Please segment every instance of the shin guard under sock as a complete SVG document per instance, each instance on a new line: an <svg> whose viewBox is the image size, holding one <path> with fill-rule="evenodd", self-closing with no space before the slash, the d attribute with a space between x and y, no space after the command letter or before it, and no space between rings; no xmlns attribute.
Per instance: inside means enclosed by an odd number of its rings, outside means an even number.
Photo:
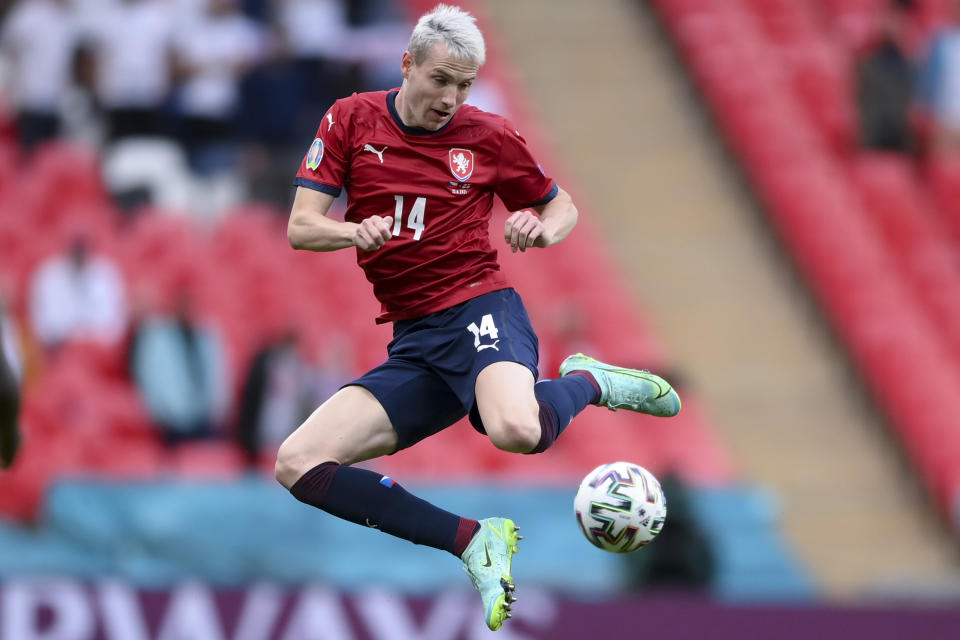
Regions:
<svg viewBox="0 0 960 640"><path fill-rule="evenodd" d="M409 493L390 478L368 470L342 466L334 462L325 462L305 473L290 489L291 494L297 499L350 522L371 527L415 543L449 551L459 557L471 539L478 525L476 521L463 518L439 508Z"/></svg>
<svg viewBox="0 0 960 640"><path fill-rule="evenodd" d="M541 439L537 445L530 453L540 453L549 448L577 414L581 412L586 406L596 401L599 394L592 381L581 375L571 375L563 378L539 381L535 386L535 394L540 406Z"/></svg>

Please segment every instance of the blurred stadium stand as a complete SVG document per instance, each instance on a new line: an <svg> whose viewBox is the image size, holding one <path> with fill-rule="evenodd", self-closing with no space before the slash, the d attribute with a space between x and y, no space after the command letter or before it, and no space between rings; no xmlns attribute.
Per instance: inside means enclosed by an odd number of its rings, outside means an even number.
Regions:
<svg viewBox="0 0 960 640"><path fill-rule="evenodd" d="M960 430L957 426L960 361L956 349L960 310L956 294L960 281L960 238L953 229L955 218L947 198L953 161L934 158L926 174L907 158L862 150L857 146L852 74L854 52L870 30L881 2L804 2L747 0L719 3L694 0L661 0L655 3L725 134L782 238L844 343L931 496L946 517L956 509L960 463ZM950 10L946 2L920 3L928 29L944 21Z"/></svg>
<svg viewBox="0 0 960 640"><path fill-rule="evenodd" d="M373 583L420 595L461 585L461 568L457 562L430 562L435 550L405 544L332 518L320 518L288 498L283 489L258 477L205 482L183 477L145 482L69 479L57 482L47 494L39 539L12 523L0 527L5 552L0 559L0 576L46 574L89 580L103 574L123 578L141 586L160 587L199 577L216 585L237 587L261 580L293 585L314 580L354 590ZM613 596L624 591L632 579L622 558L585 547L573 522L570 486L532 486L519 479L508 483L486 480L481 484L413 485L417 494L445 508L478 516L498 507L523 515L525 536L538 542L524 549L524 582L531 587L558 590L583 597ZM715 594L728 601L804 601L816 594L813 583L777 534L777 507L769 494L735 487L696 490L692 506L696 519L704 523L727 520L739 523L710 539L719 562ZM362 554L317 552L319 548L346 550L358 545Z"/></svg>
<svg viewBox="0 0 960 640"><path fill-rule="evenodd" d="M167 449L151 423L127 373L124 346L72 341L51 358L30 348L26 291L40 260L62 250L77 225L91 233L96 247L121 264L130 292L146 292L167 307L185 281L199 292L200 312L221 327L227 339L235 397L250 359L262 342L294 323L311 351L321 351L332 333L350 341L356 369L364 370L382 361L390 329L372 323L377 307L349 251L316 256L288 249L283 210L252 201L233 206L212 222L158 206L126 214L109 195L99 157L87 148L56 140L21 158L10 119L0 127L0 284L10 284L12 312L27 335L28 368L23 416L24 448L14 470L0 474L0 577L45 576L93 580L115 575L143 587L166 587L192 577L234 588L262 580L297 584L314 580L349 590L378 584L421 595L464 586L459 565L429 561L436 553L322 516L294 501L270 480L270 451L252 472L231 436ZM960 527L960 291L960 205L960 163L940 159L918 174L902 159L857 151L849 62L878 2L827 0L655 0L655 4L769 213L939 508ZM575 482L600 462L628 458L659 474L676 473L690 486L692 509L718 559L713 593L730 601L808 600L818 587L780 534L776 498L740 481L731 459L692 393L684 396L684 411L668 424L643 416L588 410L547 455L524 457L499 452L465 423L373 466L442 506L477 517L496 509L522 514L530 544L522 553L524 580L540 588L593 597L620 594L629 582L624 562L584 545L570 513ZM503 268L523 295L541 339L546 377L571 344L588 344L598 357L651 368L671 364L630 298L586 215L562 251L501 256ZM538 135L493 45L480 95L507 110L538 149ZM823 21L848 36L849 42L824 37ZM945 15L942 3L929 3L932 24ZM409 0L410 15L434 4ZM570 312L587 308L593 313L570 319Z"/></svg>

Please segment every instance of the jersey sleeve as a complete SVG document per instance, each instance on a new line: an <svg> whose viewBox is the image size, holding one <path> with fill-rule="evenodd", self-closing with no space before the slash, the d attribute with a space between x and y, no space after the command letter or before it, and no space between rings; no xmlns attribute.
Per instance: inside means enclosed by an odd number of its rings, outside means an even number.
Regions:
<svg viewBox="0 0 960 640"><path fill-rule="evenodd" d="M513 211L545 204L557 196L558 188L554 180L547 176L515 126L509 121L505 121L505 126L499 161L498 178L494 190L509 211Z"/></svg>
<svg viewBox="0 0 960 640"><path fill-rule="evenodd" d="M322 119L315 137L301 163L293 183L296 186L309 188L338 197L341 192L348 164L348 155L346 151L349 147L346 138L348 134L347 109L339 99L327 112Z"/></svg>

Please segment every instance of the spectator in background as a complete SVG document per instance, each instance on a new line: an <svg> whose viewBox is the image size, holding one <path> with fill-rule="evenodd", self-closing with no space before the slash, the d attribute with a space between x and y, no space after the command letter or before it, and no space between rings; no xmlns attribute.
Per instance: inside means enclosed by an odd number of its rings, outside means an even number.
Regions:
<svg viewBox="0 0 960 640"><path fill-rule="evenodd" d="M396 63L396 51L406 47L410 28L405 9L393 0L350 0L346 3L349 32L341 56L352 63L350 70L353 75L350 79L358 91L374 90L383 86L399 86L403 80ZM471 95L472 103L477 96Z"/></svg>
<svg viewBox="0 0 960 640"><path fill-rule="evenodd" d="M19 406L19 386L2 350L0 350L0 467L7 468L12 464L20 443L20 436L18 424Z"/></svg>
<svg viewBox="0 0 960 640"><path fill-rule="evenodd" d="M348 38L347 3L343 0L278 0L275 19L279 31L283 33L296 69L300 76L299 82L304 89L303 108L298 125L301 133L309 134L315 131L317 113L324 113L337 97L357 90L356 85L346 86L347 68L337 59Z"/></svg>
<svg viewBox="0 0 960 640"><path fill-rule="evenodd" d="M297 333L291 329L268 343L255 355L243 385L236 433L241 447L245 451L250 467L257 466L263 453L269 451L275 452L280 443L291 433L293 425L305 419L312 409L305 385L307 366L299 354Z"/></svg>
<svg viewBox="0 0 960 640"><path fill-rule="evenodd" d="M857 64L857 96L860 118L860 141L864 148L883 151L910 152L913 148L910 113L914 92L914 66L908 55L905 41L908 13L913 0L887 0L878 16L877 35Z"/></svg>
<svg viewBox="0 0 960 640"><path fill-rule="evenodd" d="M239 107L240 85L242 77L263 57L265 41L258 24L244 15L235 0L209 0L207 11L179 34L176 47L179 72L183 79L179 94L178 108L182 121L182 138L194 170L206 174L232 170L236 163L235 134L234 121Z"/></svg>
<svg viewBox="0 0 960 640"><path fill-rule="evenodd" d="M108 344L116 344L122 338L127 318L126 286L121 271L113 260L105 255L92 251L90 238L85 231L75 230L72 235L68 248L64 253L50 256L37 267L30 284L30 319L35 336L48 352L54 351L64 342L72 338L93 339Z"/></svg>
<svg viewBox="0 0 960 640"><path fill-rule="evenodd" d="M7 363L16 379L22 381L25 375L26 364L21 342L21 334L20 329L11 311L8 302L12 296L7 293L10 289L6 282L0 281L0 350L5 354Z"/></svg>
<svg viewBox="0 0 960 640"><path fill-rule="evenodd" d="M291 54L289 39L283 29L274 25L271 30L265 59L243 78L240 91L241 97L237 133L246 145L243 157L243 171L251 199L271 204L283 210L290 206L291 193L285 179L288 167L297 164L302 156L301 129L298 124L304 113L305 96L308 89Z"/></svg>
<svg viewBox="0 0 960 640"><path fill-rule="evenodd" d="M704 590L712 585L716 571L715 553L695 516L690 504L689 487L676 474L668 473L662 476L661 485L669 505L667 521L657 538L643 553L629 554L629 584L635 588L677 588L687 590Z"/></svg>
<svg viewBox="0 0 960 640"><path fill-rule="evenodd" d="M17 110L17 128L21 148L28 153L39 143L59 135L61 128L60 112L67 89L71 82L71 71L77 36L76 28L67 0L25 0L14 5L7 15L0 31L0 52L10 61L13 79L11 91Z"/></svg>
<svg viewBox="0 0 960 640"><path fill-rule="evenodd" d="M108 139L112 141L135 136L154 136L163 134L162 114L172 88L173 36L178 22L174 4L165 0L110 0L101 8L81 11L79 15L83 16L83 35L93 63L93 92L106 117Z"/></svg>
<svg viewBox="0 0 960 640"><path fill-rule="evenodd" d="M19 387L20 371L15 349L15 336L1 298L0 301L0 468L8 468L12 464L20 443L20 434L18 424L20 401Z"/></svg>
<svg viewBox="0 0 960 640"><path fill-rule="evenodd" d="M238 0L244 14L261 24L265 24L269 21L271 14L272 6L277 0Z"/></svg>
<svg viewBox="0 0 960 640"><path fill-rule="evenodd" d="M288 329L266 344L254 357L243 386L238 423L237 436L251 466L258 464L265 452L273 459L278 447L292 431L294 425L304 421L316 407L356 376L351 336L334 331L326 332L324 343L311 345L293 329Z"/></svg>
<svg viewBox="0 0 960 640"><path fill-rule="evenodd" d="M920 73L920 98L929 112L932 122L933 146L939 151L956 151L960 146L960 0L952 0L952 21L933 36Z"/></svg>
<svg viewBox="0 0 960 640"><path fill-rule="evenodd" d="M307 382L312 409L324 401L357 375L357 370L354 349L354 337L347 333L329 330L325 332L325 342L313 349L308 359L311 366L308 375Z"/></svg>
<svg viewBox="0 0 960 640"><path fill-rule="evenodd" d="M338 97L384 85L397 87L402 80L396 64L396 52L406 46L410 26L402 21L395 2L388 0L279 0L275 17L276 26L287 36L292 57L304 89L304 107L298 120L298 129L303 137L314 133L317 113L324 113Z"/></svg>
<svg viewBox="0 0 960 640"><path fill-rule="evenodd" d="M187 440L208 438L215 435L223 424L229 404L228 382L229 378L222 338L216 328L198 323L189 286L178 287L172 315L150 310L137 320L132 332L129 357L133 379L155 425L160 430L167 444L174 445Z"/></svg>

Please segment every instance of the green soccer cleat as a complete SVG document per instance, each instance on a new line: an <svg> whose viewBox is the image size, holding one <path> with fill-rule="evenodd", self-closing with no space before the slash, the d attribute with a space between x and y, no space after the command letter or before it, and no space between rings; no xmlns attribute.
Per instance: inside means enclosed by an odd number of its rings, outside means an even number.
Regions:
<svg viewBox="0 0 960 640"><path fill-rule="evenodd" d="M515 586L510 574L512 555L519 550L517 545L522 536L518 535L518 529L512 520L498 517L479 520L480 529L470 542L461 557L464 563L464 569L481 595L486 623L491 630L498 630L505 620L511 617L511 606L517 600L514 594Z"/></svg>
<svg viewBox="0 0 960 640"><path fill-rule="evenodd" d="M680 411L681 405L679 396L665 380L645 370L638 370L613 366L602 362L581 353L567 357L561 364L560 369L561 378L577 370L591 373L601 388L601 398L596 404L614 411L621 408L660 417L672 417Z"/></svg>

